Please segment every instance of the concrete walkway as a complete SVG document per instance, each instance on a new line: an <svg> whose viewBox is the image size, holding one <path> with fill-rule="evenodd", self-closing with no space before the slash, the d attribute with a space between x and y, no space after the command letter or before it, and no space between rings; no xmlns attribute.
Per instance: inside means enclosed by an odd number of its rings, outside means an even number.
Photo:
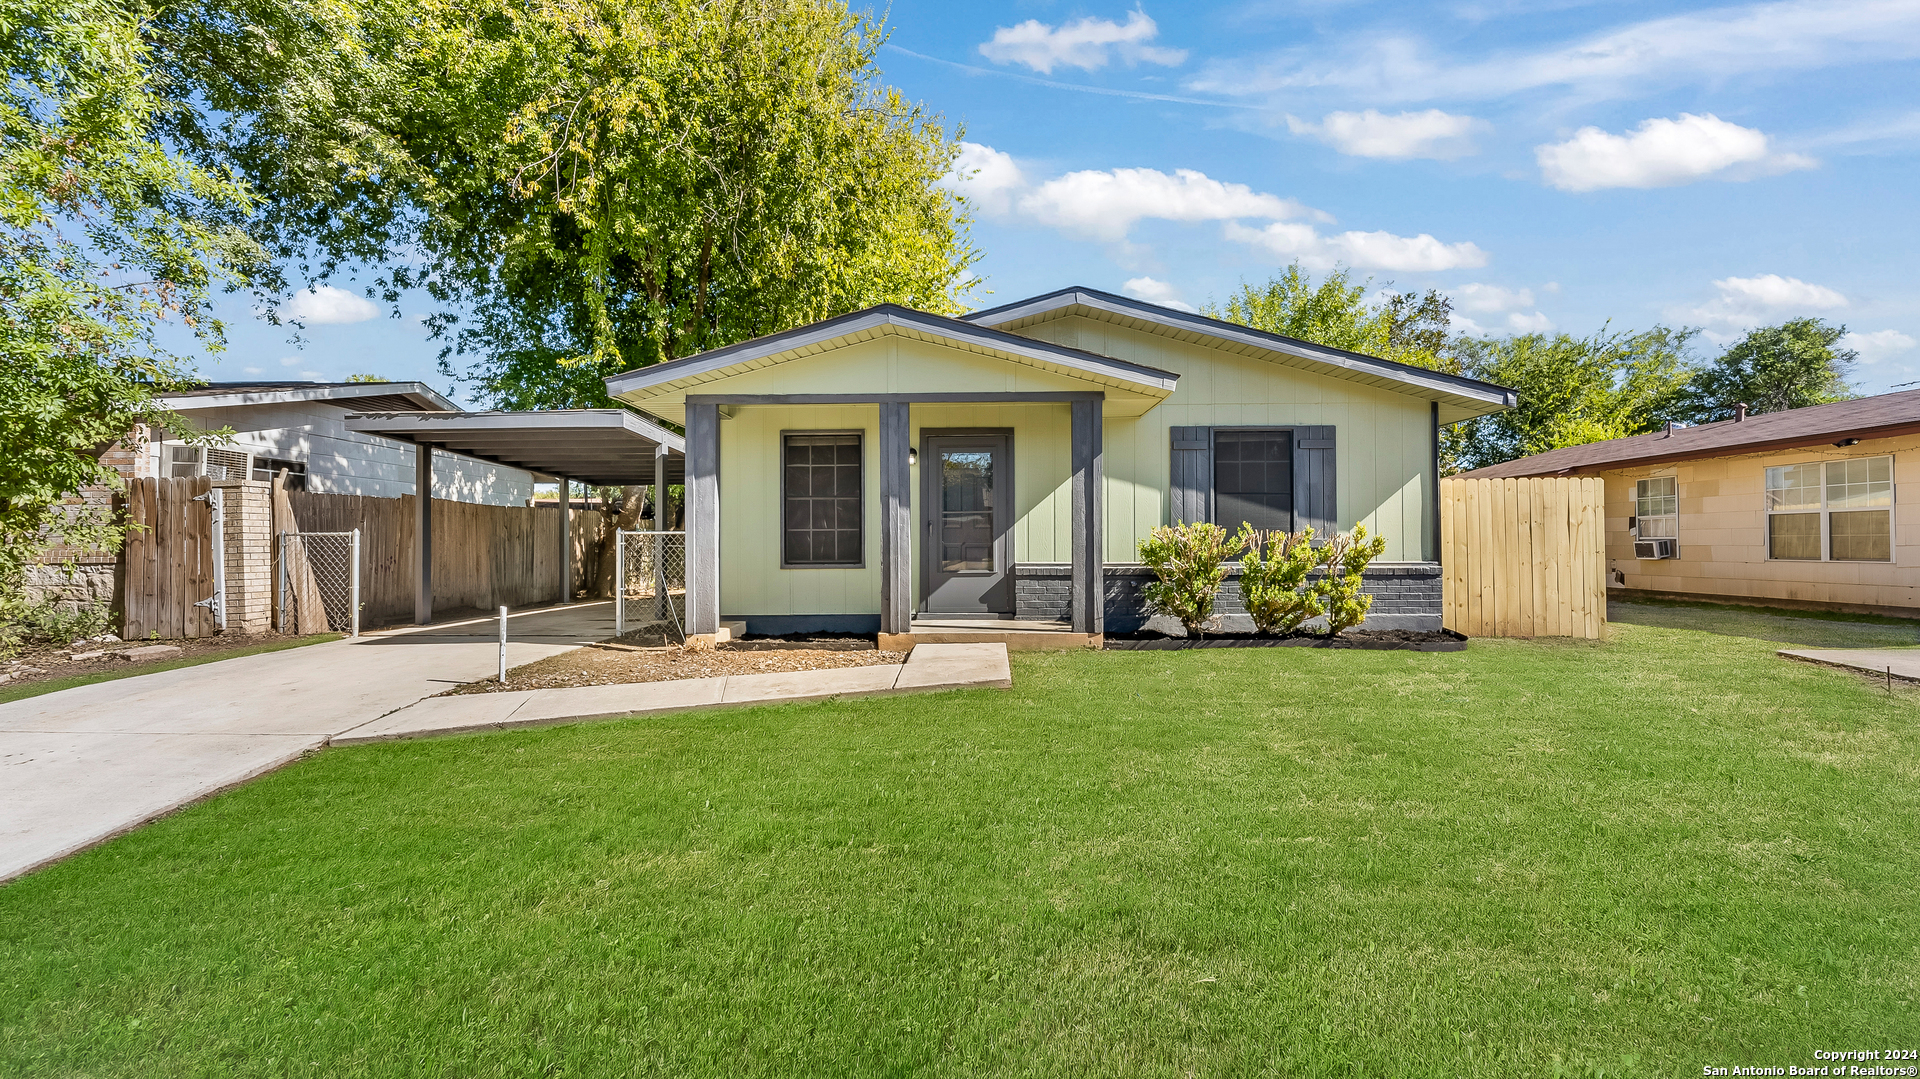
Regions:
<svg viewBox="0 0 1920 1079"><path fill-rule="evenodd" d="M493 676L497 662L497 622L483 620L377 634L109 681L0 704L0 883L111 837L164 813L272 770L334 739L458 684ZM530 610L509 617L508 663L518 666L612 636L611 604L605 602ZM481 694L463 700L490 701Z"/></svg>
<svg viewBox="0 0 1920 1079"><path fill-rule="evenodd" d="M1920 682L1920 648L1867 648L1863 649L1781 649L1778 654L1787 657L1844 668L1884 677L1890 670L1893 677Z"/></svg>

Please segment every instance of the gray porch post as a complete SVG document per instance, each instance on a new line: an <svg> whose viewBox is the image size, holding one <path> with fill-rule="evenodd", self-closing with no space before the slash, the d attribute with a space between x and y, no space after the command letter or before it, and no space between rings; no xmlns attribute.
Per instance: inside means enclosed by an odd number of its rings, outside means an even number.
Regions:
<svg viewBox="0 0 1920 1079"><path fill-rule="evenodd" d="M670 601L668 593L666 568L664 564L666 545L665 538L661 533L670 528L666 509L667 487L665 476L668 448L664 443L656 444L654 452L653 515L651 544L654 587L654 620L665 620L668 616L667 606ZM684 560L685 549L683 544L682 556Z"/></svg>
<svg viewBox="0 0 1920 1079"><path fill-rule="evenodd" d="M559 490L559 530L560 550L559 557L560 579L560 603L568 602L571 598L572 557L570 527L570 480L564 476L556 476Z"/></svg>
<svg viewBox="0 0 1920 1079"><path fill-rule="evenodd" d="M430 444L420 443L415 446L415 534L414 551L416 563L415 600L415 623L422 625L429 624L432 619L432 470L433 450Z"/></svg>
<svg viewBox="0 0 1920 1079"><path fill-rule="evenodd" d="M881 489L881 558L880 633L903 634L911 632L911 539L912 531L910 450L911 438L910 404L904 402L884 402L879 405L879 466Z"/></svg>
<svg viewBox="0 0 1920 1079"><path fill-rule="evenodd" d="M715 404L690 404L686 406L686 429L687 565L686 572L688 635L711 635L718 632L720 617L719 582L720 518L718 481L719 465L719 406Z"/></svg>
<svg viewBox="0 0 1920 1079"><path fill-rule="evenodd" d="M1072 503L1072 624L1075 633L1100 634L1104 632L1103 441L1102 400L1076 400L1071 403Z"/></svg>

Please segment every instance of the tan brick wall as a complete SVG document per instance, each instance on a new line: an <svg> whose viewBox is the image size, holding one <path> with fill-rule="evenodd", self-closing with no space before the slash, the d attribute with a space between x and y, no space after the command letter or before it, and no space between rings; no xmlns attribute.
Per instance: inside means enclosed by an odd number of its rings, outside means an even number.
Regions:
<svg viewBox="0 0 1920 1079"><path fill-rule="evenodd" d="M1770 600L1907 611L1920 610L1920 435L1863 441L1851 447L1820 446L1604 472L1608 567L1624 576L1625 588L1713 596L1761 603ZM1893 559L1892 563L1768 560L1766 547L1765 470L1773 466L1889 455L1894 456ZM1678 557L1670 560L1635 560L1628 526L1637 479L1673 474L1679 500Z"/></svg>
<svg viewBox="0 0 1920 1079"><path fill-rule="evenodd" d="M273 581L270 485L264 482L232 480L215 482L212 487L223 492L227 633L255 634L270 631Z"/></svg>

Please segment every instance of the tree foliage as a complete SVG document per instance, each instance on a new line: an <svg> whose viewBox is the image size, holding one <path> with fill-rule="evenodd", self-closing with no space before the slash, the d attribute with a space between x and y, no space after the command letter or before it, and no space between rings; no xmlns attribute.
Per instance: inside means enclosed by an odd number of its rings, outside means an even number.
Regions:
<svg viewBox="0 0 1920 1079"><path fill-rule="evenodd" d="M1516 407L1455 425L1444 449L1456 469L1472 469L1558 448L1653 431L1685 414L1685 389L1692 374L1688 348L1697 331L1659 326L1639 333L1599 332L1583 338L1564 333L1461 340L1458 346L1462 359L1461 374L1518 391Z"/></svg>
<svg viewBox="0 0 1920 1079"><path fill-rule="evenodd" d="M375 290L394 300L404 288L423 288L441 308L428 323L490 401L510 408L604 403L603 376L889 301L941 312L955 310L969 251L964 207L937 185L958 149L938 119L882 83L874 59L884 32L836 0L476 0L379 1L350 13L318 3L309 21L278 19L272 32L306 41L263 69L215 43L186 51L204 59L180 78L207 87L207 99L245 119L191 130L188 141L211 160L237 161L270 205L253 223L279 254L317 253L301 273L323 279L357 265L387 264ZM179 40L206 38L208 22L180 16L166 25ZM223 37L278 17L235 7ZM308 54L316 35L343 42Z"/></svg>
<svg viewBox="0 0 1920 1079"><path fill-rule="evenodd" d="M1692 422L1708 422L1733 416L1735 404L1745 403L1753 413L1773 412L1848 399L1855 396L1846 382L1858 355L1838 345L1847 327L1830 325L1818 318L1797 318L1780 325L1753 329L1714 360L1698 369L1686 394L1686 409Z"/></svg>
<svg viewBox="0 0 1920 1079"><path fill-rule="evenodd" d="M1349 271L1338 268L1317 282L1296 261L1261 287L1245 283L1222 305L1207 304L1203 314L1268 332L1429 369L1458 371L1450 330L1451 300L1434 289L1425 293L1390 293L1382 301L1368 298L1372 280L1353 281Z"/></svg>
<svg viewBox="0 0 1920 1079"><path fill-rule="evenodd" d="M57 530L75 544L113 544L119 536L113 521L67 517L58 510L68 495L87 485L115 481L98 456L140 422L166 421L155 395L182 379L183 363L162 345L163 324L177 318L209 349L221 346L221 327L208 310L213 289L246 282L261 253L230 221L248 212L248 192L230 174L191 163L175 152L164 135L175 104L155 88L153 47L142 38L138 10L101 0L6 0L0 7L0 42L10 77L0 108L0 597L16 597L23 567Z"/></svg>

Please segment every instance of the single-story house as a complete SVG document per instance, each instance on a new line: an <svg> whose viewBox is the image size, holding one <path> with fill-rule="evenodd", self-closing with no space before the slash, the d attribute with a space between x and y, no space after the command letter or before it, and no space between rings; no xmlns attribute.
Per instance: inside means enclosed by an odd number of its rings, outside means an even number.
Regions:
<svg viewBox="0 0 1920 1079"><path fill-rule="evenodd" d="M1612 586L1622 593L1920 616L1920 408L1920 389L1759 415L1739 410L1733 419L1560 449L1464 473L1469 479L1592 474L1604 477L1607 550ZM1900 497L1903 469L1908 497Z"/></svg>
<svg viewBox="0 0 1920 1079"><path fill-rule="evenodd" d="M1388 540L1387 554L1368 571L1373 626L1438 630L1442 614L1437 507L1439 429L1513 405L1510 389L1314 344L1086 288L1070 288L954 319L888 304L608 378L609 393L631 407L686 427L689 628L700 635L738 618L755 634L826 630L877 632L901 645L959 619L1040 624L1096 643L1105 631L1131 631L1147 623L1136 547L1154 527L1180 520L1326 532L1362 524ZM1237 611L1237 590L1228 586L1221 608Z"/></svg>
<svg viewBox="0 0 1920 1079"><path fill-rule="evenodd" d="M392 498L415 493L414 446L349 428L345 418L356 413L458 413L459 406L423 383L215 382L164 396L159 402L203 430L232 428L232 441L222 445L194 447L163 431L151 433L144 443L130 448L121 467L128 476L246 478L265 480L285 468L291 487L315 492ZM533 493L534 475L529 471L463 456L440 454L433 457L433 493L438 499L494 505L525 505Z"/></svg>

